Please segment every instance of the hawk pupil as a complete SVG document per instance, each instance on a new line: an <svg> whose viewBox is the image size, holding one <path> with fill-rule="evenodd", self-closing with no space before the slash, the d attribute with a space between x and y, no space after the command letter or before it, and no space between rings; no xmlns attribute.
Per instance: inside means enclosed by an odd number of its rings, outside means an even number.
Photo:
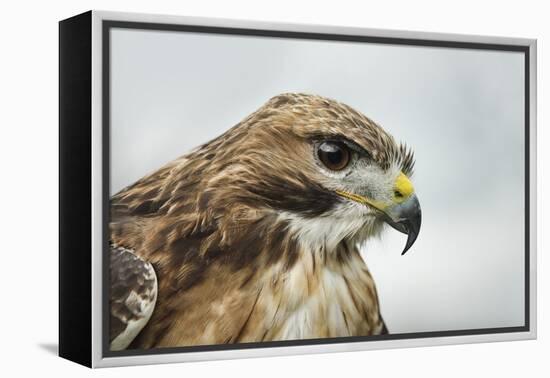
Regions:
<svg viewBox="0 0 550 378"><path fill-rule="evenodd" d="M323 142L318 149L318 154L319 158L324 165L328 168L336 171L344 169L348 164L350 160L350 153L348 148L345 144L338 142Z"/></svg>
<svg viewBox="0 0 550 378"><path fill-rule="evenodd" d="M342 159L342 152L339 150L336 151L327 153L327 156L331 164L332 164L336 165L340 163Z"/></svg>

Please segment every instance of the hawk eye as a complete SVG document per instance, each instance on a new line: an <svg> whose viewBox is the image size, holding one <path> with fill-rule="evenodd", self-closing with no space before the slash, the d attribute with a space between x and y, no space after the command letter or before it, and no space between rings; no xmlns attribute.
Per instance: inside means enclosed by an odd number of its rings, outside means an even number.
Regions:
<svg viewBox="0 0 550 378"><path fill-rule="evenodd" d="M351 153L348 147L344 143L338 142L322 142L318 147L318 156L321 162L329 169L334 171L338 171L342 170L347 167L351 159Z"/></svg>

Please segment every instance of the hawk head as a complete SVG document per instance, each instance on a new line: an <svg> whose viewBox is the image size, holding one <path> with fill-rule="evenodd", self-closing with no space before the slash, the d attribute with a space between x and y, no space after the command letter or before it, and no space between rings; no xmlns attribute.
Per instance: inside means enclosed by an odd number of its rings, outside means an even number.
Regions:
<svg viewBox="0 0 550 378"><path fill-rule="evenodd" d="M398 145L391 136L373 121L346 105L324 97L304 94L282 94L271 99L262 107L224 134L177 161L168 178L168 184L162 192L171 194L162 207L175 214L186 203L182 199L190 196L185 191L192 184L197 191L197 197L191 198L187 206L196 206L196 211L205 213L209 219L231 219L231 229L239 228L239 223L268 216L284 222L302 242L330 249L343 241L361 243L381 230L385 223L409 236L403 254L412 246L419 232L422 213L410 179L414 163L412 152L403 145Z"/></svg>
<svg viewBox="0 0 550 378"><path fill-rule="evenodd" d="M203 145L114 196L112 214L115 219L119 208L126 208L130 213L152 221L155 238L149 245L152 250L165 243L176 243L180 240L200 240L200 255L216 255L222 250L232 250L235 243L251 249L251 244L263 240L263 248L275 248L295 240L312 250L332 250L343 242L352 245L360 244L381 231L385 223L408 235L403 254L412 246L420 230L421 214L419 203L410 180L414 164L413 153L403 145L398 145L388 133L367 117L346 105L330 99L314 95L289 93L276 96L255 112L217 138Z"/></svg>

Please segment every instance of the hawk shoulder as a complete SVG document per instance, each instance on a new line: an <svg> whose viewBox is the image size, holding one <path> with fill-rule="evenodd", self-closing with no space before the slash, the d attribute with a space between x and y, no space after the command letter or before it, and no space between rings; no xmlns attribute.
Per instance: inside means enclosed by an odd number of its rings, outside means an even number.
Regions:
<svg viewBox="0 0 550 378"><path fill-rule="evenodd" d="M131 250L121 247L111 246L110 253L110 349L114 351L125 349L139 333L148 322L155 307L158 288L156 275L153 266L136 255Z"/></svg>

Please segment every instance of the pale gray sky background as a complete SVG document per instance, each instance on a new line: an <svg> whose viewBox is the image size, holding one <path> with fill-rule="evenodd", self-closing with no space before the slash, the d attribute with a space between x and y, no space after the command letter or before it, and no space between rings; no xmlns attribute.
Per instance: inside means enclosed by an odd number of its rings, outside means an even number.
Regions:
<svg viewBox="0 0 550 378"><path fill-rule="evenodd" d="M524 205L523 124L524 120L523 57L521 53L426 47L415 47L339 42L114 29L112 33L111 62L111 193L116 192L171 160L222 133L259 107L272 96L284 92L307 92L333 98L349 105L378 122L398 140L404 141L415 149L416 171L413 178L423 210L422 230L414 247L404 256L400 256L406 237L390 229L363 251L365 259L376 280L383 315L391 333L517 326L524 324Z"/></svg>

